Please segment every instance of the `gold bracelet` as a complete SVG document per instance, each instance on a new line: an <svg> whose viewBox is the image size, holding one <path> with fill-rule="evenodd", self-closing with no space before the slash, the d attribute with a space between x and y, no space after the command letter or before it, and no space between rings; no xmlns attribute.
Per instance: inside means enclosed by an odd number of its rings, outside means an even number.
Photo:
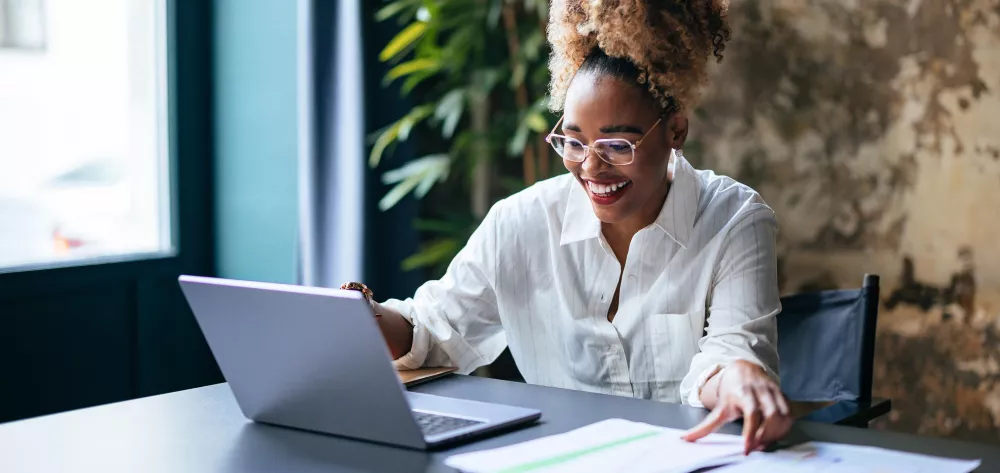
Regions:
<svg viewBox="0 0 1000 473"><path fill-rule="evenodd" d="M361 292L364 297L368 302L372 310L373 314L377 319L380 315L375 311L376 307L376 304L374 300L373 293L365 284L358 282L346 282L339 288L342 290L351 290Z"/></svg>

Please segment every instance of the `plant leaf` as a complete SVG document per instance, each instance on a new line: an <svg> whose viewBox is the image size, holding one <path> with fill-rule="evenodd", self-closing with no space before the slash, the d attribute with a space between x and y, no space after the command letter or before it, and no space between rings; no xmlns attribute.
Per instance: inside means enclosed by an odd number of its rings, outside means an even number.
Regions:
<svg viewBox="0 0 1000 473"><path fill-rule="evenodd" d="M524 151L530 130L527 126L521 125L517 130L509 143L508 150L508 154L513 157L520 156Z"/></svg>
<svg viewBox="0 0 1000 473"><path fill-rule="evenodd" d="M458 133L452 143L450 150L451 155L456 156L467 154L469 150L468 148L475 142L475 134L467 129Z"/></svg>
<svg viewBox="0 0 1000 473"><path fill-rule="evenodd" d="M537 112L533 112L526 115L524 119L525 123L529 129L538 133L543 133L549 130L548 124L542 114Z"/></svg>
<svg viewBox="0 0 1000 473"><path fill-rule="evenodd" d="M536 30L522 41L522 50L525 58L532 61L536 60L538 58L545 39L542 30Z"/></svg>
<svg viewBox="0 0 1000 473"><path fill-rule="evenodd" d="M369 167L376 167L380 162L385 149L393 142L397 140L399 134L400 122L397 121L380 134L376 140L369 156Z"/></svg>
<svg viewBox="0 0 1000 473"><path fill-rule="evenodd" d="M441 63L438 59L418 58L402 63L392 68L386 75L387 80L391 81L416 72L421 72L428 71L433 73L441 69Z"/></svg>
<svg viewBox="0 0 1000 473"><path fill-rule="evenodd" d="M465 89L455 89L446 94L440 101L435 112L435 119L443 120L442 135L445 138L451 138L464 110Z"/></svg>
<svg viewBox="0 0 1000 473"><path fill-rule="evenodd" d="M430 25L422 40L415 46L415 57L424 58L440 58L442 55L440 49L441 49L437 42L437 34L438 28L432 24L428 24Z"/></svg>
<svg viewBox="0 0 1000 473"><path fill-rule="evenodd" d="M495 68L483 68L473 72L472 86L477 90L484 95L489 95L501 78L501 73Z"/></svg>
<svg viewBox="0 0 1000 473"><path fill-rule="evenodd" d="M395 57L400 53L409 47L425 33L428 27L426 23L420 22L414 22L405 28L396 35L379 54L379 60L385 62Z"/></svg>
<svg viewBox="0 0 1000 473"><path fill-rule="evenodd" d="M443 180L447 177L450 167L450 157L445 154L435 154L422 157L412 161L401 167L383 174L382 182L386 184L397 184L379 202L380 209L385 210L392 207L408 193L415 190L416 197L421 198L428 192L435 182Z"/></svg>
<svg viewBox="0 0 1000 473"><path fill-rule="evenodd" d="M417 199L421 199L426 196L426 195L432 187L438 180L437 178L433 178L426 175L420 182L414 191L414 195Z"/></svg>
<svg viewBox="0 0 1000 473"><path fill-rule="evenodd" d="M453 136L462 114L461 108L457 108L455 112L447 116L443 124L442 129L442 136L447 139L449 139Z"/></svg>
<svg viewBox="0 0 1000 473"><path fill-rule="evenodd" d="M491 30L497 28L502 11L503 5L503 0L491 0L488 11L487 16L487 24Z"/></svg>
<svg viewBox="0 0 1000 473"><path fill-rule="evenodd" d="M439 71L422 71L409 76L404 82L400 90L402 95L407 95L418 85L426 79L436 74Z"/></svg>
<svg viewBox="0 0 1000 473"><path fill-rule="evenodd" d="M414 126L432 114L433 108L431 105L423 105L414 108L405 116L400 120L400 124L398 132L398 141L406 141Z"/></svg>
<svg viewBox="0 0 1000 473"><path fill-rule="evenodd" d="M404 9L411 5L405 0L398 0L400 1L393 2L381 8L376 12L375 16L376 22L381 22L386 20L399 13Z"/></svg>
<svg viewBox="0 0 1000 473"><path fill-rule="evenodd" d="M446 220L415 219L413 222L413 228L419 231L428 232L447 234L454 234L466 231L464 223Z"/></svg>
<svg viewBox="0 0 1000 473"><path fill-rule="evenodd" d="M548 94L544 94L536 100L531 106L530 109L536 112L540 112L544 111L548 109L549 98Z"/></svg>
<svg viewBox="0 0 1000 473"><path fill-rule="evenodd" d="M446 173L450 163L450 157L446 154L432 154L415 159L396 169L387 172L383 174L382 181L385 184L392 184L400 182L413 177L423 177L431 173L435 178L443 172Z"/></svg>
<svg viewBox="0 0 1000 473"><path fill-rule="evenodd" d="M407 271L430 266L451 260L458 251L461 244L457 238L441 238L424 245L418 252L404 259L401 265L403 270Z"/></svg>
<svg viewBox="0 0 1000 473"><path fill-rule="evenodd" d="M512 89L516 89L522 85L524 81L527 71L526 65L523 62L519 61L514 65L509 84Z"/></svg>
<svg viewBox="0 0 1000 473"><path fill-rule="evenodd" d="M407 179L395 186L380 200L378 206L383 211L390 209L400 201L407 194L416 187L420 180L418 179Z"/></svg>
<svg viewBox="0 0 1000 473"><path fill-rule="evenodd" d="M470 51L477 42L481 42L483 34L482 27L474 22L467 21L458 25L455 30L451 32L441 49L441 54L445 62L447 62L449 70L456 71L466 71L466 65L470 60L474 59Z"/></svg>
<svg viewBox="0 0 1000 473"><path fill-rule="evenodd" d="M430 21L432 20L437 21L441 19L441 8L439 4L439 0L423 0L422 4L427 16L427 20L423 21Z"/></svg>

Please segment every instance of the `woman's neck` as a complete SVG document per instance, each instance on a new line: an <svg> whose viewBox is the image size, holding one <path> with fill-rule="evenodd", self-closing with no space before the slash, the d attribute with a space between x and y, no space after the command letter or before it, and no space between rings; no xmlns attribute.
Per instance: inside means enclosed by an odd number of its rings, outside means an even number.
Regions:
<svg viewBox="0 0 1000 473"><path fill-rule="evenodd" d="M666 200L670 187L670 179L665 179L662 185L658 190L636 214L620 222L612 224L602 222L602 233L619 261L624 264L630 243L635 234L639 231L655 222Z"/></svg>

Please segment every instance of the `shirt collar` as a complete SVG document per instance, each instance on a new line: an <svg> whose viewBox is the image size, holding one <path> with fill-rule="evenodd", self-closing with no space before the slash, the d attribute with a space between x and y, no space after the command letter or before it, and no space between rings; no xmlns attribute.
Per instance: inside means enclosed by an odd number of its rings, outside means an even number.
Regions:
<svg viewBox="0 0 1000 473"><path fill-rule="evenodd" d="M658 228L685 249L693 226L698 203L699 190L697 177L694 170L684 157L672 152L669 174L673 177L668 195L657 217L652 226ZM575 179L569 179L568 200L563 219L560 246L593 238L599 238L601 231L601 224L593 211L591 202L586 192Z"/></svg>

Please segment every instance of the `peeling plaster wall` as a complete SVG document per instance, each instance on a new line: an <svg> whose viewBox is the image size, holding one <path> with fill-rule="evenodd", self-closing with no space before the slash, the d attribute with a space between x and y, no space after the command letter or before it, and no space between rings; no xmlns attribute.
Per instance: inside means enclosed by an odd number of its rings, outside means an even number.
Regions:
<svg viewBox="0 0 1000 473"><path fill-rule="evenodd" d="M779 238L780 277L784 293L839 287L858 287L866 271L882 275L882 300L876 364L875 395L893 398L895 412L879 426L894 430L1000 442L1000 5L1000 0L734 0L730 11L735 37L713 75L710 87L692 121L692 139L683 152L694 164L733 176L758 190L776 211L782 229Z"/></svg>

